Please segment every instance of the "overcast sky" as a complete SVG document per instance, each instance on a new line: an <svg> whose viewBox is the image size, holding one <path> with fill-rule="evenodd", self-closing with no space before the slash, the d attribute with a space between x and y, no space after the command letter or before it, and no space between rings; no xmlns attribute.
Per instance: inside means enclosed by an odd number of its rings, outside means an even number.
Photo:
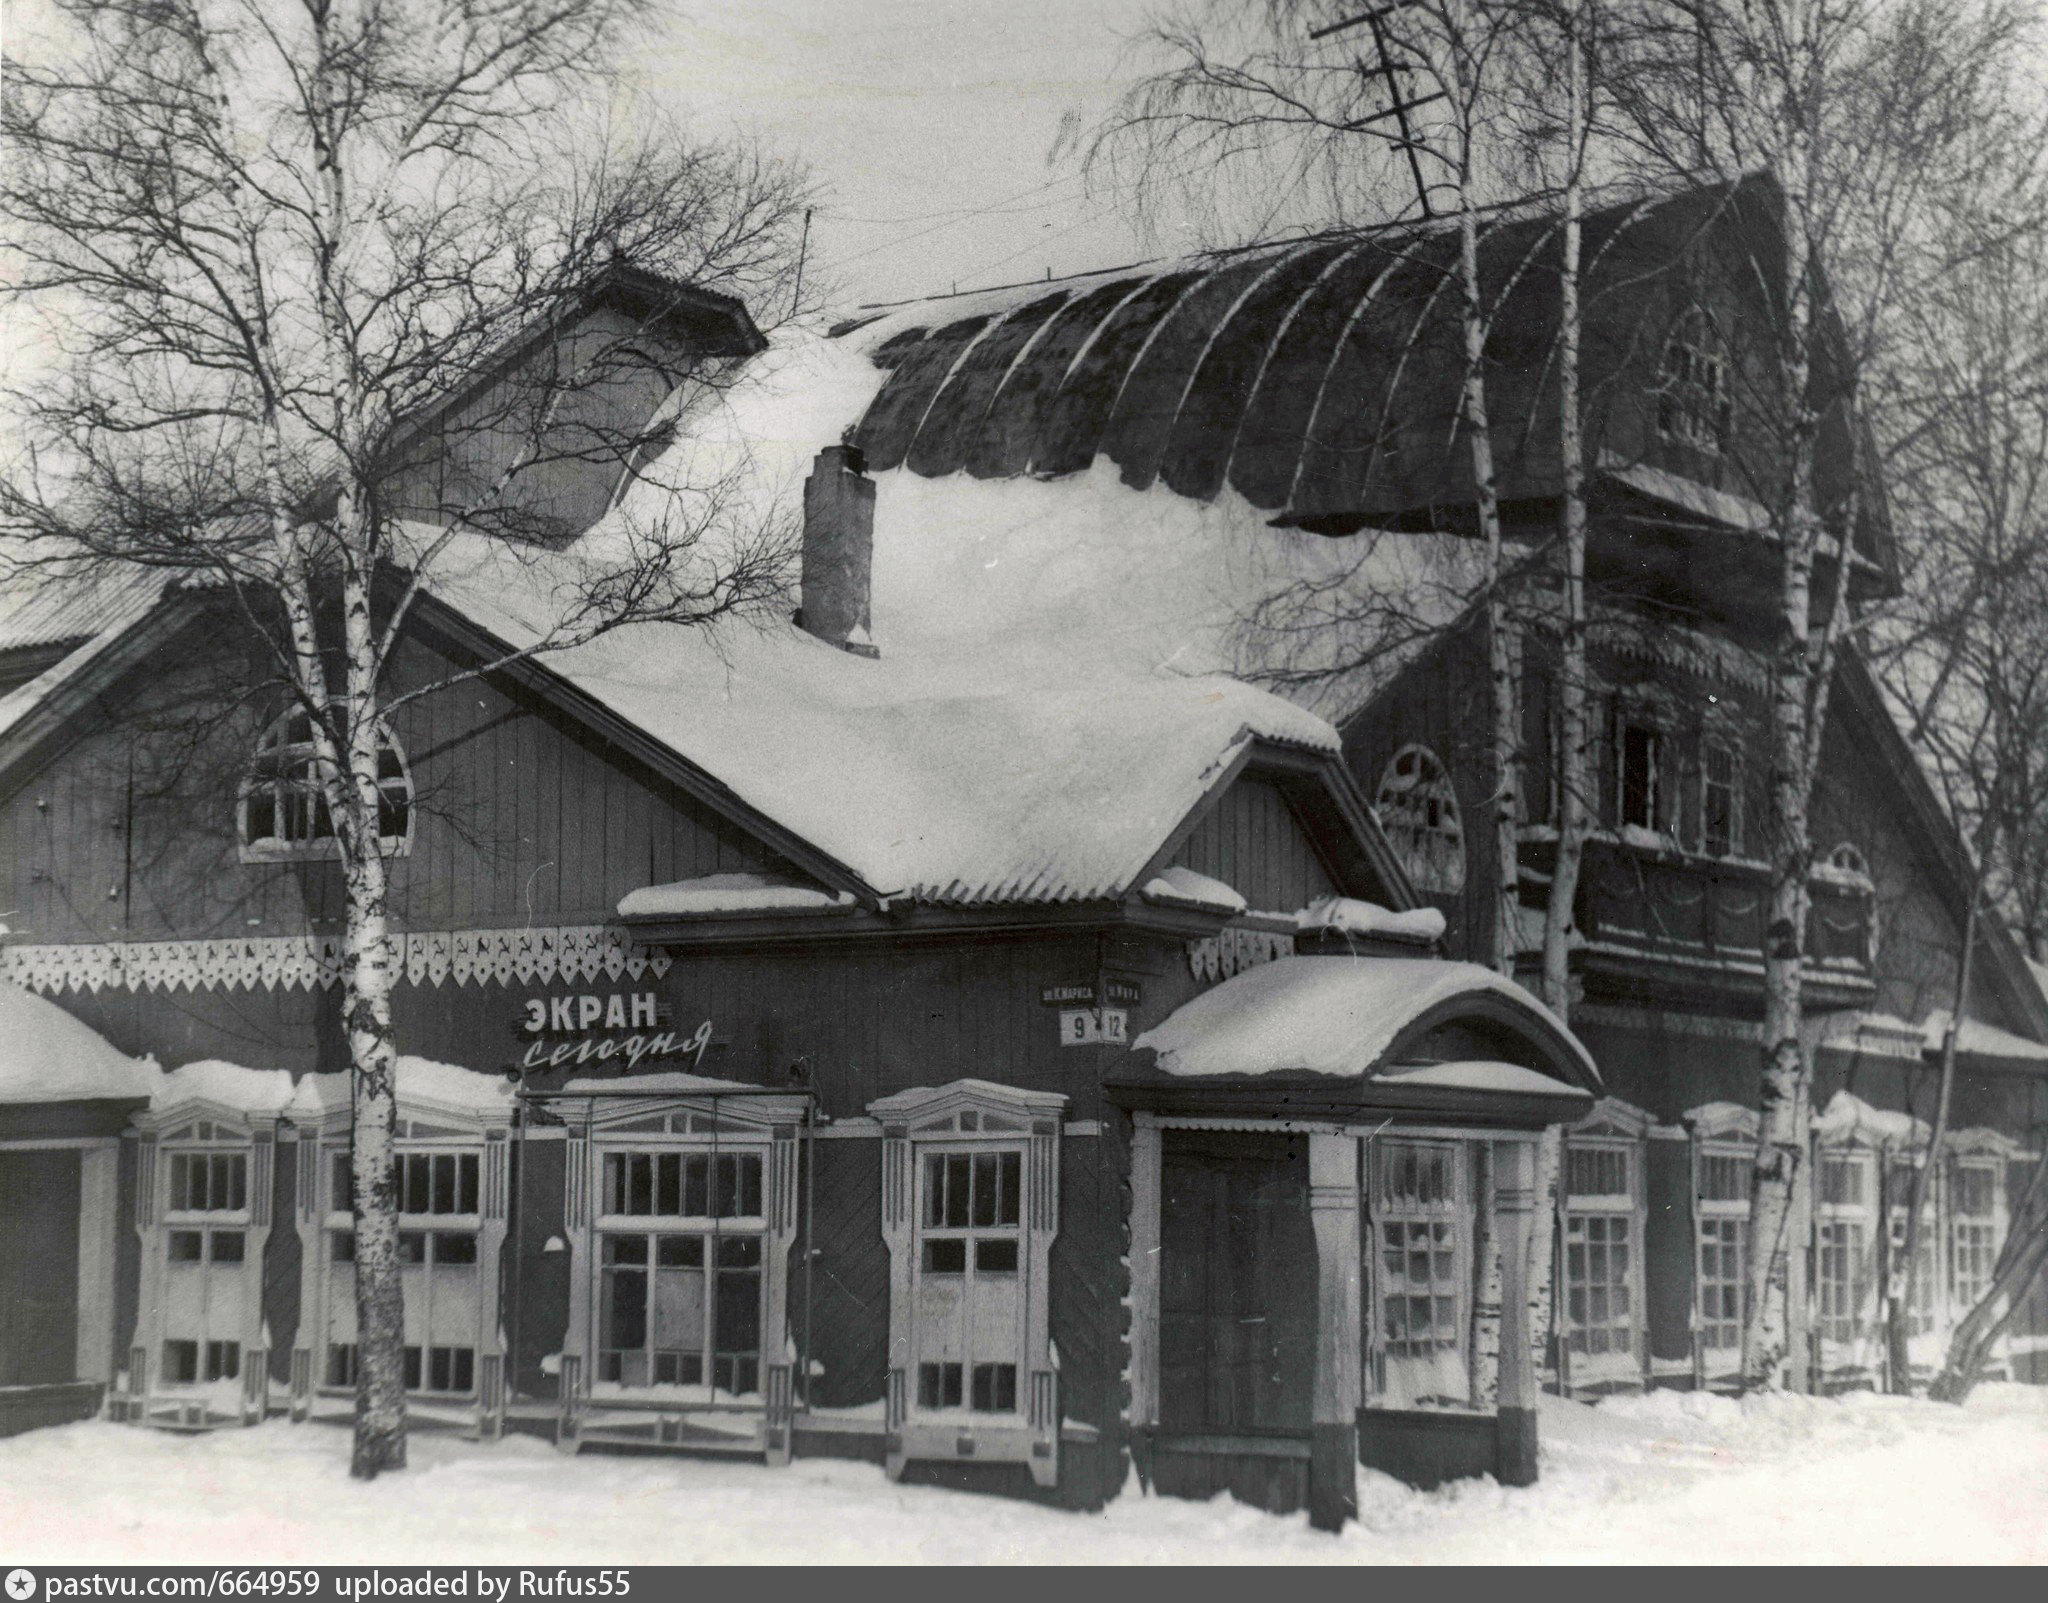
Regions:
<svg viewBox="0 0 2048 1603"><path fill-rule="evenodd" d="M721 124L748 127L810 163L829 197L813 223L812 254L840 288L840 305L891 299L1118 264L1163 248L1139 234L1115 196L1089 196L1074 163L1046 164L1063 116L1075 110L1091 124L1138 68L1126 46L1161 0L679 0L673 41L646 62L651 88L702 116L706 134Z"/></svg>

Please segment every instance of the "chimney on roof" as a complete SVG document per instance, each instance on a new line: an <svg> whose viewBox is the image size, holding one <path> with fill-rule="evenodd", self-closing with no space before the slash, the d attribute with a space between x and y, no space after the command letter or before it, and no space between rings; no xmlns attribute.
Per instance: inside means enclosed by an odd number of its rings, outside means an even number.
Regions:
<svg viewBox="0 0 2048 1603"><path fill-rule="evenodd" d="M862 452L843 443L820 451L805 482L800 617L804 629L818 638L855 654L874 658L880 654L870 638L870 601L875 485L866 475Z"/></svg>

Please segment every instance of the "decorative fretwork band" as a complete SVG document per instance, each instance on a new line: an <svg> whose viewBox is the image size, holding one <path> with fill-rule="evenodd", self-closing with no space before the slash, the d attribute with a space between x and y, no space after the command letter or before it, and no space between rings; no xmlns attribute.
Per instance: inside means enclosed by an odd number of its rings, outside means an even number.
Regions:
<svg viewBox="0 0 2048 1603"><path fill-rule="evenodd" d="M1241 928L1226 928L1219 935L1188 942L1187 951L1191 971L1196 978L1212 984L1255 966L1283 957L1295 955L1294 936Z"/></svg>
<svg viewBox="0 0 2048 1603"><path fill-rule="evenodd" d="M0 946L0 977L37 992L114 989L168 990L329 988L341 982L343 941L338 935ZM635 948L627 932L604 925L493 930L437 931L393 934L404 976L412 985L542 983L664 976L672 962L666 953Z"/></svg>

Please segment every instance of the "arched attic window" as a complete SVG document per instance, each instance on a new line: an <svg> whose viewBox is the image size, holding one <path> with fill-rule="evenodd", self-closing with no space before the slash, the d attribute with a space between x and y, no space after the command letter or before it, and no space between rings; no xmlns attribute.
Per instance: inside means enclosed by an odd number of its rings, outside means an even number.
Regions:
<svg viewBox="0 0 2048 1603"><path fill-rule="evenodd" d="M238 796L237 821L242 857L249 862L338 855L334 824L322 786L310 718L304 709L294 709L271 723L259 741ZM412 831L412 783L404 757L388 727L378 721L379 837L386 854L409 851Z"/></svg>
<svg viewBox="0 0 2048 1603"><path fill-rule="evenodd" d="M1456 794L1448 774L1435 754L1422 745L1410 745L1399 750L1383 773L1374 803L1378 820L1418 891L1448 895L1462 890L1465 880L1465 848Z"/></svg>
<svg viewBox="0 0 2048 1603"><path fill-rule="evenodd" d="M1659 435L1717 455L1725 446L1732 423L1732 398L1725 343L1706 313L1694 306L1674 322L1666 347L1657 395L1656 416Z"/></svg>

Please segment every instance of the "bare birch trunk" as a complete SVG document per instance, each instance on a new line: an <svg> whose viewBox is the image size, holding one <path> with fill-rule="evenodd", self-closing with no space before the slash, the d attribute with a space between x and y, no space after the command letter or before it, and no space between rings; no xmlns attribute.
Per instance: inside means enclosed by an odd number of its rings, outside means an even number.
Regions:
<svg viewBox="0 0 2048 1603"><path fill-rule="evenodd" d="M1584 463L1580 401L1581 127L1584 115L1583 58L1576 10L1568 27L1566 133L1568 166L1564 191L1559 338L1559 441L1561 474L1560 553L1563 611L1561 622L1556 766L1558 783L1557 843L1543 929L1542 998L1559 1017L1568 1020L1572 1002L1569 961L1587 818L1586 639Z"/></svg>
<svg viewBox="0 0 2048 1603"><path fill-rule="evenodd" d="M1460 258L1463 283L1463 326L1466 366L1463 402L1474 483L1476 512L1486 552L1485 626L1490 694L1489 777L1494 788L1491 803L1496 887L1490 958L1495 970L1513 976L1519 924L1518 811L1516 793L1519 734L1516 712L1511 627L1504 591L1505 562L1483 372L1486 325L1477 254L1476 224L1461 171L1460 192Z"/></svg>
<svg viewBox="0 0 2048 1603"><path fill-rule="evenodd" d="M1903 1289L1887 1311L1889 1391L1902 1395L1911 1394L1910 1317L1918 1280L1918 1255L1926 1203L1947 1130L1952 1095L1959 1030L1967 1002L1974 960L1984 869L1980 861L1965 922L1962 947L1957 966L1950 1019L1943 1041L1935 1111L1926 1156L1913 1178L1907 1219Z"/></svg>

